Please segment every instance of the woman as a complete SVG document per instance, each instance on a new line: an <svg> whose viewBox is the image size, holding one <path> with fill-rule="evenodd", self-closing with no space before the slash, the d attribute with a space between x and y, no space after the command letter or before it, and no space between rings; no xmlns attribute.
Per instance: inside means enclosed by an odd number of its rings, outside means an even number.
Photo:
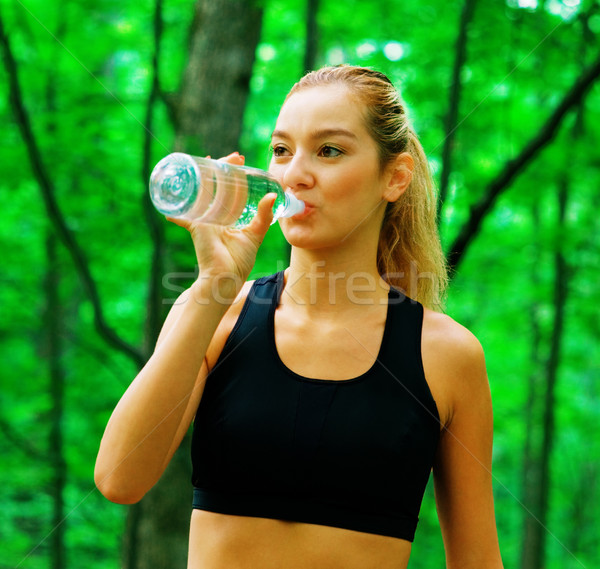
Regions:
<svg viewBox="0 0 600 569"><path fill-rule="evenodd" d="M491 483L492 411L482 349L474 336L447 316L437 312L447 279L435 223L435 204L426 159L390 81L380 73L359 67L341 66L310 73L294 86L281 109L272 138L271 174L306 204L304 213L279 221L292 250L290 266L280 274L244 284L272 217L273 194L264 197L253 224L242 230L174 220L191 232L200 270L198 279L170 311L153 355L115 408L103 438L96 467L96 484L108 499L122 503L135 503L156 483L194 419L192 450L194 501L190 533L188 569L277 568L401 569L407 566L423 492L432 468L448 568L501 569ZM228 160L242 163L237 154Z"/></svg>

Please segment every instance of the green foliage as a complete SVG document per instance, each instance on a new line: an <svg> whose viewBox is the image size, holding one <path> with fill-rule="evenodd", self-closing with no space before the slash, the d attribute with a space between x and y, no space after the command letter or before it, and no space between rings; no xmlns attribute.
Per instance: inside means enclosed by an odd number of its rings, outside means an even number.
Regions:
<svg viewBox="0 0 600 569"><path fill-rule="evenodd" d="M477 334L486 350L495 414L496 441L494 459L498 528L506 567L518 567L523 516L521 476L528 380L533 375L543 377L553 323L554 252L560 247L569 265L569 291L555 405L556 427L552 457L547 569L599 565L594 519L600 500L598 410L600 361L597 282L599 219L599 140L600 87L591 88L577 124L572 112L553 141L516 179L495 205L454 279L447 311ZM133 346L142 344L152 247L142 207L147 182L142 173L143 125L152 70L152 1L1 1L0 10L17 64L26 108L61 210L85 253L109 324ZM0 68L0 92L3 216L0 232L4 268L0 285L2 356L0 500L3 506L0 540L3 544L1 567L48 568L52 533L50 486L54 470L49 454L50 410L47 340L42 325L47 303L44 283L47 235L53 230L8 99L8 75ZM597 2L510 2L478 2L469 34L449 196L442 215L442 238L448 247L475 203L498 173L535 134L587 64L597 56L600 12ZM67 566L103 568L118 566L125 509L105 502L94 488L92 472L96 451L110 411L136 371L135 363L106 344L95 331L91 303L65 250L59 254L62 356L66 394L63 424L67 482L64 494ZM346 62L373 66L389 74L401 89L436 174L440 171L454 48L462 2L434 0L410 3L393 0L333 2L322 0L319 16L319 64ZM267 167L269 138L283 97L302 72L305 1L267 2L240 150L252 166ZM187 33L193 14L192 1L165 0L160 81L165 96L154 109L152 161L170 152L174 129L164 101L176 93L186 61ZM166 227L169 252L162 294L167 305L194 276L194 256L188 239L178 227ZM410 568L444 566L431 488L426 496ZM253 272L254 276L283 268L287 254L280 230L272 227ZM557 232L557 190L562 182L569 186L566 230ZM533 313L540 330L540 361L532 360ZM531 434L539 438L539 423Z"/></svg>

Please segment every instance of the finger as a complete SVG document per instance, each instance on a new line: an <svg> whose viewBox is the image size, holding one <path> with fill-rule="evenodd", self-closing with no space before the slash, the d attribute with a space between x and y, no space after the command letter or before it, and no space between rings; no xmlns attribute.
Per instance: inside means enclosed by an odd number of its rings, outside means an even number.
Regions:
<svg viewBox="0 0 600 569"><path fill-rule="evenodd" d="M257 209L257 214L245 230L261 240L261 241L269 228L273 220L273 208L275 201L277 198L277 194L273 193L269 193L260 200Z"/></svg>
<svg viewBox="0 0 600 569"><path fill-rule="evenodd" d="M229 163L235 165L244 165L245 160L244 156L239 154L237 151L225 157L219 159L219 161L221 161Z"/></svg>
<svg viewBox="0 0 600 569"><path fill-rule="evenodd" d="M188 219L165 216L166 220L175 224L179 226L189 230L191 226L191 222Z"/></svg>

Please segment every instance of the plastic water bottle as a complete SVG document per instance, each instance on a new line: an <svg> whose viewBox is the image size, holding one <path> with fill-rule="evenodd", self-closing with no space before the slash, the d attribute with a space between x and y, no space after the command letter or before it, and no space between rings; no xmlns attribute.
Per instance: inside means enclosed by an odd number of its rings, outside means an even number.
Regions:
<svg viewBox="0 0 600 569"><path fill-rule="evenodd" d="M161 213L170 217L190 219L198 219L206 223L230 226L241 228L247 226L256 215L259 201L268 193L274 192L278 195L274 205L274 221L281 217L290 217L304 211L305 204L290 193L284 192L281 186L269 173L259 169L233 165L225 162L178 153L172 153L161 160L154 168L150 180L150 195L155 208Z"/></svg>

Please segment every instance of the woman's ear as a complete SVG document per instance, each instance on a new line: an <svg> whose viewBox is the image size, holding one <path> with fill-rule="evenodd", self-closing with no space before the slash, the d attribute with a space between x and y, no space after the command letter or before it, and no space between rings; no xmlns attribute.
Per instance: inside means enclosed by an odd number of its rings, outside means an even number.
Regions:
<svg viewBox="0 0 600 569"><path fill-rule="evenodd" d="M383 199L389 202L395 202L405 191L408 187L412 179L414 165L414 161L411 155L407 152L403 152L396 157L386 168L387 175L386 178L387 181L383 196Z"/></svg>

